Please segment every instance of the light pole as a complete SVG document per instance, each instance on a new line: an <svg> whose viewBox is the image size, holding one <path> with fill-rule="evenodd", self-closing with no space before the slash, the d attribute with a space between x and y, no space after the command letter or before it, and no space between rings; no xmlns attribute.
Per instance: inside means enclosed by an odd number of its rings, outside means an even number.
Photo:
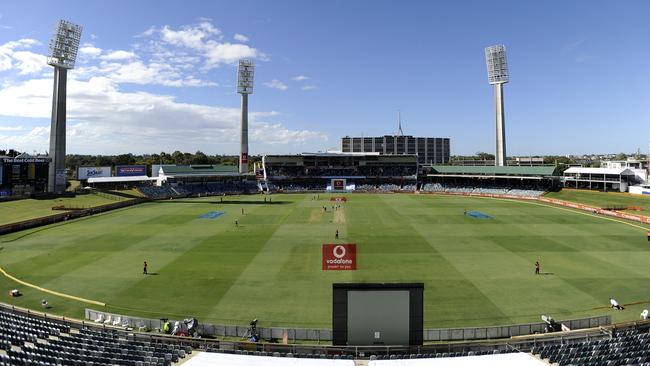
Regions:
<svg viewBox="0 0 650 366"><path fill-rule="evenodd" d="M54 82L49 155L51 159L48 177L48 192L61 193L65 191L67 181L65 171L66 143L66 100L67 70L74 68L81 35L82 27L64 20L59 20L50 43L47 63L54 67Z"/></svg>
<svg viewBox="0 0 650 366"><path fill-rule="evenodd" d="M248 174L248 95L253 93L254 65L253 60L241 59L238 66L238 76L237 91L241 96L241 139L239 163L239 174Z"/></svg>
<svg viewBox="0 0 650 366"><path fill-rule="evenodd" d="M504 45L496 45L485 48L485 55L488 74L489 84L494 85L495 89L496 119L496 143L495 166L506 166L506 150L505 127L505 120L503 94L503 85L509 81L509 76L506 55L506 49Z"/></svg>

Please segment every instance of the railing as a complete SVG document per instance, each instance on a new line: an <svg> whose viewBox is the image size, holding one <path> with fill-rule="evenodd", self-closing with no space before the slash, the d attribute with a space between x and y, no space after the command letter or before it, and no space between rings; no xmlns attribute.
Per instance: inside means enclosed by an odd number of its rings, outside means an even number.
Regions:
<svg viewBox="0 0 650 366"><path fill-rule="evenodd" d="M424 329L424 341L453 341L486 340L541 333L546 330L546 323L532 323L485 327L452 328L438 329ZM304 340L322 342L328 342L332 340L332 329L321 329L278 327L258 327L257 330L263 339L281 339L286 335L289 341ZM162 320L126 316L121 314L116 314L90 309L85 309L85 318L93 322L97 319L118 318L123 322L131 327L135 327L139 324L150 330L160 330L162 326ZM240 337L245 340L249 335L249 326L237 325L216 325L199 323L198 334L209 337ZM586 318L560 321L570 329L578 329L593 328L611 324L611 316L599 316ZM182 322L181 320L168 320L173 323L177 321Z"/></svg>
<svg viewBox="0 0 650 366"><path fill-rule="evenodd" d="M615 331L621 329L650 329L650 321L631 322L575 331L533 335L512 338L477 341L464 341L424 345L420 346L343 346L267 343L265 342L253 343L241 341L228 341L206 338L194 338L170 336L159 333L149 333L129 331L116 327L64 317L57 316L0 303L0 311L22 314L39 319L52 320L69 326L76 329L87 328L112 329L124 332L124 336L128 339L186 346L199 350L226 352L263 352L287 354L306 353L314 355L331 355L352 356L356 358L367 358L371 355L400 355L432 353L507 350L517 350L523 352L529 352L533 347L549 344L586 341L601 337L610 337L605 331Z"/></svg>

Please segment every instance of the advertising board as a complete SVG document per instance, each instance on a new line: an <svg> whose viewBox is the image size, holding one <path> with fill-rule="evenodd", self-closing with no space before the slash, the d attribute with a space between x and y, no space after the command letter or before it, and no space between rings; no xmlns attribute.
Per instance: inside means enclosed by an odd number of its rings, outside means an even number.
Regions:
<svg viewBox="0 0 650 366"><path fill-rule="evenodd" d="M111 177L111 166L105 167L79 167L77 177L80 180L87 180L88 178L101 177Z"/></svg>
<svg viewBox="0 0 650 366"><path fill-rule="evenodd" d="M356 270L356 244L323 244L322 249L322 270Z"/></svg>
<svg viewBox="0 0 650 366"><path fill-rule="evenodd" d="M345 191L346 189L346 179L331 179L331 183L332 191Z"/></svg>
<svg viewBox="0 0 650 366"><path fill-rule="evenodd" d="M144 165L116 165L115 170L116 176L147 176L146 166Z"/></svg>

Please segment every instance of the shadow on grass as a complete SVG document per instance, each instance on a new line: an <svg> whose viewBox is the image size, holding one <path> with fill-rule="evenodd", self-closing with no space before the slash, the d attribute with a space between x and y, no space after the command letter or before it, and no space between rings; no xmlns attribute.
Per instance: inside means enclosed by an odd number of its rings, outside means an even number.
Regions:
<svg viewBox="0 0 650 366"><path fill-rule="evenodd" d="M16 241L23 238L43 231L61 226L69 223L75 220L68 220L70 221L65 221L53 224L48 225L23 234L12 239L4 240L0 241L0 243L8 243ZM30 229L25 229L28 230L32 230Z"/></svg>
<svg viewBox="0 0 650 366"><path fill-rule="evenodd" d="M233 201L229 201L225 200L221 201L195 201L180 199L175 199L173 200L161 200L151 201L152 203L167 204L183 203L200 204L217 204L240 205L276 205L289 204L293 202L287 201L279 201L267 202L254 200Z"/></svg>

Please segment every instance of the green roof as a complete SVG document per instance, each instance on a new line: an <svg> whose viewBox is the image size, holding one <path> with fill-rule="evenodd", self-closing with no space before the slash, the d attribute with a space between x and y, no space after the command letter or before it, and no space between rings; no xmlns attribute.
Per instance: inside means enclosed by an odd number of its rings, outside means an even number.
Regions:
<svg viewBox="0 0 650 366"><path fill-rule="evenodd" d="M432 174L447 174L470 175L484 175L497 176L501 175L522 176L552 176L556 167L554 166L451 166L435 165L431 167L433 168Z"/></svg>
<svg viewBox="0 0 650 366"><path fill-rule="evenodd" d="M229 174L238 173L238 167L233 165L190 165L188 166L163 166L161 167L166 175L210 175Z"/></svg>

